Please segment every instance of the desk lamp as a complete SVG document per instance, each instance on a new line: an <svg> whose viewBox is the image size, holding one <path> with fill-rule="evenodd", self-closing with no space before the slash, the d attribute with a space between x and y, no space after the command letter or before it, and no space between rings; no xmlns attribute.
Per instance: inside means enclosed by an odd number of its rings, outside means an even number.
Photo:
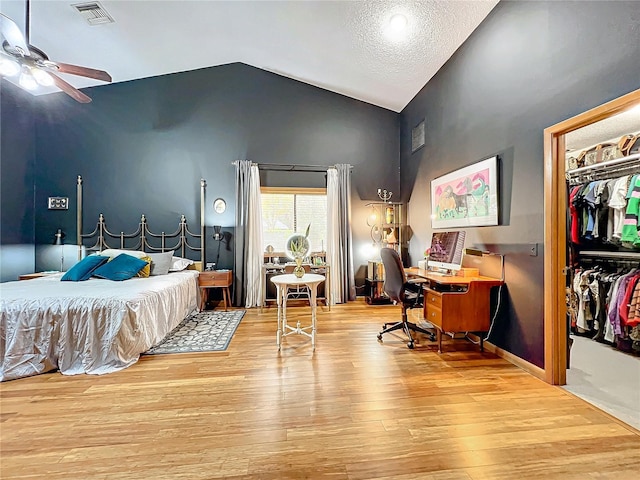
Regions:
<svg viewBox="0 0 640 480"><path fill-rule="evenodd" d="M466 255L476 256L480 257L491 256L495 256L500 257L501 277L500 279L503 281L505 276L504 273L505 272L504 267L504 255L502 254L490 252L489 251L472 248L465 248L464 253Z"/></svg>

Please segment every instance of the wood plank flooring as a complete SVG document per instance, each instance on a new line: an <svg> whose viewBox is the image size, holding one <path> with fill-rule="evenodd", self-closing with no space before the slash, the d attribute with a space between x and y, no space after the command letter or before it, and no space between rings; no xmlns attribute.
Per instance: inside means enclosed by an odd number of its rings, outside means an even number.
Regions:
<svg viewBox="0 0 640 480"><path fill-rule="evenodd" d="M146 356L127 370L103 376L68 376L52 373L0 384L1 479L266 479L422 479L455 480L635 478L640 470L640 433L557 387L550 386L505 361L461 339L445 342L440 356L435 345L423 337L414 351L407 348L403 338L386 336L382 345L375 338L383 322L399 318L399 306L370 306L361 301L318 310L318 343L314 354L308 338L296 335L285 337L281 353L276 350L276 308L248 310L226 352ZM308 306L289 309L290 319L308 319Z"/></svg>

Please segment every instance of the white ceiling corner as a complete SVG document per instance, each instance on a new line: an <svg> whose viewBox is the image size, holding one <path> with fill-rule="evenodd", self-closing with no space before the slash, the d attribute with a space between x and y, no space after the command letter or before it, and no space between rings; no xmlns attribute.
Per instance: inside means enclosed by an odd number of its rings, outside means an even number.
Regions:
<svg viewBox="0 0 640 480"><path fill-rule="evenodd" d="M51 59L109 71L114 83L237 62L244 63L385 108L399 112L437 72L497 4L499 0L444 1L231 1L183 0L102 0L98 1L114 19L116 23L90 26L72 6L82 0L31 0L31 43L44 51ZM390 17L400 12L409 19L404 39L389 40L382 31ZM0 11L14 20L23 29L25 0L1 0ZM65 75L65 79L78 88L103 84L99 81Z"/></svg>

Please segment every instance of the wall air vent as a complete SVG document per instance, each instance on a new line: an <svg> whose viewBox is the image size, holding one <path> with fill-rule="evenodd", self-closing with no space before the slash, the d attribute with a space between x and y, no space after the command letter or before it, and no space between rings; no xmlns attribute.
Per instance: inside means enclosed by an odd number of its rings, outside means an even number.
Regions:
<svg viewBox="0 0 640 480"><path fill-rule="evenodd" d="M72 6L77 10L90 25L97 25L109 23L114 23L114 19L110 15L98 2L89 2L87 3L73 4Z"/></svg>

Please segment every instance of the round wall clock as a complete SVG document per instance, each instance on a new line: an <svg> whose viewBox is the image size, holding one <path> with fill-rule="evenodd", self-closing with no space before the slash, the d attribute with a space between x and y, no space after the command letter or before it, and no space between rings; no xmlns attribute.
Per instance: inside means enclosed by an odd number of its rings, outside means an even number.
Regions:
<svg viewBox="0 0 640 480"><path fill-rule="evenodd" d="M221 198L217 198L213 203L213 207L215 212L220 214L225 212L226 208L226 204L225 200Z"/></svg>

